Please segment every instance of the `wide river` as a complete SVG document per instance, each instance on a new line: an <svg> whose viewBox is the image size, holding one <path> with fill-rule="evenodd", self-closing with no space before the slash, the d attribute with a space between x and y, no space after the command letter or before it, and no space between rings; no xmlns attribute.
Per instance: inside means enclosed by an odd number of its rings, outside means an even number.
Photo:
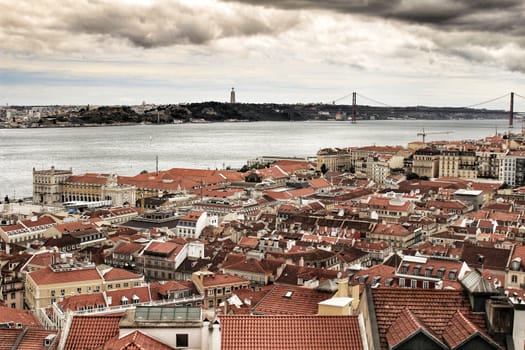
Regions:
<svg viewBox="0 0 525 350"><path fill-rule="evenodd" d="M261 156L286 156L301 157L314 156L320 148L377 145L402 145L406 147L407 143L422 139L416 134L424 128L427 133L427 141L477 139L493 135L497 132L508 132L508 120L496 120L474 120L434 121L412 120L363 121L357 123L328 121L285 122L218 123L65 128L25 129L0 129L0 201L7 195L18 198L32 196L32 169L49 169L53 164L56 168L65 169L72 168L75 175L90 172L113 173L121 175L136 175L143 170L154 171L158 155L160 170L178 167L186 168L221 169L226 167L239 168L251 159ZM450 130L449 134L430 134ZM514 133L522 127L515 124Z"/></svg>

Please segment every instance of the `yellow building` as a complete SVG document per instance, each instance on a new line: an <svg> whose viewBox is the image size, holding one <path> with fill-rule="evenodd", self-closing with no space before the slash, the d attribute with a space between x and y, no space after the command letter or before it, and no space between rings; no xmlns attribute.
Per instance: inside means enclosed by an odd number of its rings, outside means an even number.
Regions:
<svg viewBox="0 0 525 350"><path fill-rule="evenodd" d="M28 308L34 309L51 306L53 302L59 302L70 296L125 289L141 286L144 282L144 277L140 275L122 269L109 267L104 270L100 270L92 264L82 266L76 263L71 263L63 262L51 265L43 269L30 272L26 275L25 294L25 301Z"/></svg>
<svg viewBox="0 0 525 350"><path fill-rule="evenodd" d="M72 170L63 170L55 169L53 165L51 169L43 170L36 170L33 167L33 203L41 205L53 205L63 203L63 186L65 182L72 174Z"/></svg>
<svg viewBox="0 0 525 350"><path fill-rule="evenodd" d="M58 302L69 296L102 291L104 280L99 271L93 266L86 268L81 268L65 267L69 264L62 264L65 266L57 265L28 273L26 277L25 292L26 304L28 308L35 309L49 306L54 302Z"/></svg>
<svg viewBox="0 0 525 350"><path fill-rule="evenodd" d="M477 178L478 169L477 164L477 160L475 152L454 150L444 150L439 157L439 177L454 177L468 179L472 179Z"/></svg>
<svg viewBox="0 0 525 350"><path fill-rule="evenodd" d="M416 151L413 155L412 172L420 176L425 176L429 178L436 178L439 174L439 159L440 151L436 149L430 148L424 148Z"/></svg>
<svg viewBox="0 0 525 350"><path fill-rule="evenodd" d="M318 151L317 156L317 166L316 170L320 171L323 164L324 164L327 170L334 171L339 171L350 170L351 166L351 153L349 149L331 148L325 148Z"/></svg>

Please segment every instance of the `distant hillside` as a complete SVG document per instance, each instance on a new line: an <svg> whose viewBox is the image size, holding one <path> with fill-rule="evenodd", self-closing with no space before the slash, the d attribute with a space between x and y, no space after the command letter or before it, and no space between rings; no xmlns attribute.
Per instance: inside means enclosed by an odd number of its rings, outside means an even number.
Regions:
<svg viewBox="0 0 525 350"><path fill-rule="evenodd" d="M105 106L94 109L84 108L75 113L70 113L66 115L55 115L54 118L61 123L69 123L73 125L99 125L138 123L209 122L238 121L292 121L350 119L352 112L352 105L310 104L250 104L238 103L234 104L214 102L205 102L176 105L159 105L147 110L140 110L135 107L123 106ZM508 112L497 110L471 109L461 108L415 107L384 107L358 106L356 115L358 119L491 119L508 118Z"/></svg>

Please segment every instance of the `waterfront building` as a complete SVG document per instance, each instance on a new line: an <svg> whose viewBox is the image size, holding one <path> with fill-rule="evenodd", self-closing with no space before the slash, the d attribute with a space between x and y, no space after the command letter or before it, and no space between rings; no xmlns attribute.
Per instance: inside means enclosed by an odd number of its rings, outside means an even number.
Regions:
<svg viewBox="0 0 525 350"><path fill-rule="evenodd" d="M59 170L52 166L51 169L43 170L37 170L33 167L33 203L40 205L58 205L64 202L63 189L64 184L69 177L72 176L72 169L66 170Z"/></svg>
<svg viewBox="0 0 525 350"><path fill-rule="evenodd" d="M136 186L119 183L118 178L115 174L105 174L87 173L83 175L73 176L69 176L66 180L63 186L63 197L65 202L74 202L78 201L87 202L91 202L110 201L112 206L134 206L137 196Z"/></svg>
<svg viewBox="0 0 525 350"><path fill-rule="evenodd" d="M326 170L333 171L343 171L351 169L351 150L344 148L345 149L337 148L325 148L317 151L317 166L316 170L320 172L324 163L324 165Z"/></svg>

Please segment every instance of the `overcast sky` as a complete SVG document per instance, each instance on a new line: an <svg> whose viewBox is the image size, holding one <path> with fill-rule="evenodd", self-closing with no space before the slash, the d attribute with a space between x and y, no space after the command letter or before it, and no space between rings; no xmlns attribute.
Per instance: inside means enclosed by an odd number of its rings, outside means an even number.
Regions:
<svg viewBox="0 0 525 350"><path fill-rule="evenodd" d="M238 102L329 103L354 91L388 105L468 106L513 92L525 96L525 7L523 0L196 0L15 0L0 0L0 104L106 104L173 103L207 101L228 101L231 88L235 87ZM506 98L481 107L509 109ZM525 101L518 96L516 110L525 111ZM358 104L375 104L359 96ZM337 102L351 104L351 97Z"/></svg>

